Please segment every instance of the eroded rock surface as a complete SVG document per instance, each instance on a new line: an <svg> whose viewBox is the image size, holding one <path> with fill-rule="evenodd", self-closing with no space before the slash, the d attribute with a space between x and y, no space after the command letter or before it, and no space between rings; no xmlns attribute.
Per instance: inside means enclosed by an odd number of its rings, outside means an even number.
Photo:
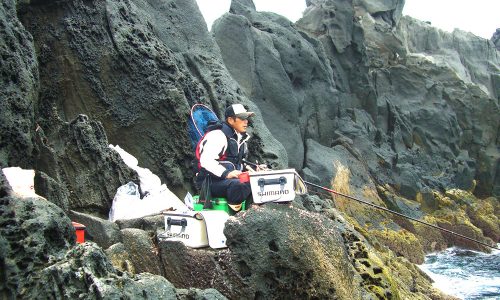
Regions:
<svg viewBox="0 0 500 300"><path fill-rule="evenodd" d="M216 290L205 290L193 289L177 291L173 285L162 276L145 273L134 275L116 270L102 249L93 242L75 245L75 232L70 220L61 208L41 197L23 198L14 196L2 172L0 172L0 250L0 279L0 294L2 298L38 298L44 295L58 299L69 298L115 298L148 299L186 299L206 296L206 299L226 299Z"/></svg>
<svg viewBox="0 0 500 300"><path fill-rule="evenodd" d="M491 40L495 45L498 51L499 49L500 51L500 29L497 29L493 35L491 39Z"/></svg>
<svg viewBox="0 0 500 300"><path fill-rule="evenodd" d="M434 28L423 22L402 16L403 1L359 1L355 2L322 0L310 1L302 19L295 24L275 14L256 11L253 2L234 0L229 12L213 24L213 31L225 63L248 97L266 109L264 120L281 143L287 145L290 166L301 168L305 179L328 185L340 180L338 163L348 169L349 177L344 186L351 194L420 218L425 205L432 201L434 191L441 193L452 188L472 191L481 197L497 194L499 181L497 173L500 156L498 149L498 88L496 84L500 63L498 53L491 42L459 30L449 33ZM390 216L373 213L346 200L340 207L364 226L376 228L381 224L392 231L407 227L404 221L382 222ZM409 254L412 250L411 243L387 243L396 251ZM420 248L414 260L421 261L424 252ZM274 108L280 108L284 113L280 114ZM384 190L392 191L389 196Z"/></svg>
<svg viewBox="0 0 500 300"><path fill-rule="evenodd" d="M33 141L33 133L36 128L35 121L35 109L39 84L38 79L38 64L32 37L17 18L16 1L7 0L0 8L0 53L2 61L0 68L1 79L0 86L0 97L1 101L0 108L0 166L17 166L28 168L33 165L34 146Z"/></svg>
<svg viewBox="0 0 500 300"><path fill-rule="evenodd" d="M31 33L39 64L40 86L36 120L49 141L58 139L57 126L62 122L69 122L82 114L101 123L110 143L117 144L139 159L142 164L169 183L169 187L180 194L183 190L191 188L192 175L190 163L193 155L187 135L187 121L190 105L200 102L208 104L220 116L228 103L241 102L258 111L256 107L248 101L228 74L194 1L166 1L161 3L144 1L68 1L55 3L43 2L36 5L22 4L19 15L27 30ZM283 165L281 157L286 157L285 152L260 122L256 122L256 142L261 150L258 154L276 165Z"/></svg>
<svg viewBox="0 0 500 300"><path fill-rule="evenodd" d="M458 31L446 33L417 20L400 16L404 1L372 1L308 0L305 15L296 25L278 14L257 12L251 0L232 0L230 11L215 22L210 35L194 0L18 1L6 0L0 8L0 52L3 61L0 67L0 165L25 167L36 170L35 190L46 198L15 199L0 175L0 273L2 298L30 298L45 293L71 298L86 297L176 298L180 299L267 298L311 297L349 299L445 299L411 262L421 262L425 253L454 245L483 250L476 245L411 222L379 212L341 198L307 196L288 206L261 206L230 219L226 229L228 250L188 249L178 243L158 242L155 234L164 227L161 215L112 223L105 221L116 187L138 178L107 145L119 144L160 177L181 199L192 186L191 160L193 155L186 133L189 107L197 101L209 105L221 117L226 104L241 102L257 113L252 125L251 159L272 164L275 169L293 167L310 180L489 243L499 242L498 199L500 188L498 96L500 84L497 34L489 41ZM89 243L76 246L69 217L88 224Z"/></svg>

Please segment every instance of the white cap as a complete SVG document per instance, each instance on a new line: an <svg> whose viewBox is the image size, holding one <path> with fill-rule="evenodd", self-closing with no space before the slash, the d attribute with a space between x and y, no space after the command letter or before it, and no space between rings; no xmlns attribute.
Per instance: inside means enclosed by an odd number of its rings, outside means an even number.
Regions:
<svg viewBox="0 0 500 300"><path fill-rule="evenodd" d="M246 110L244 106L241 104L233 104L226 108L225 113L225 118L232 117L237 117L241 119L246 119L254 115L254 112L250 112Z"/></svg>

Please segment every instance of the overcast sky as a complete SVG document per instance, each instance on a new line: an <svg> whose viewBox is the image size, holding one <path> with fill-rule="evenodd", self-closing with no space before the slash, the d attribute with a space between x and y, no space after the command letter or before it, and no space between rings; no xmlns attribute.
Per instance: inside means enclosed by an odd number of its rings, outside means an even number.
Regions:
<svg viewBox="0 0 500 300"><path fill-rule="evenodd" d="M463 30L471 32L486 39L490 39L497 28L500 28L500 0L406 0L406 2L403 14L408 15L423 21L430 21L434 26L450 32L455 28L459 28ZM284 16L294 22L300 18L306 7L305 0L253 0L258 11L271 11ZM207 23L209 30L213 21L229 10L231 0L196 0Z"/></svg>

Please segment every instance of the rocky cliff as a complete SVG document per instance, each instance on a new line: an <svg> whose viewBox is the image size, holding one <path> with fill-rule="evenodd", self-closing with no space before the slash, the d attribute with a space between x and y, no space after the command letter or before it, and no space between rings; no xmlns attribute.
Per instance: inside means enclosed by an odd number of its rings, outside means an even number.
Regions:
<svg viewBox="0 0 500 300"><path fill-rule="evenodd" d="M347 299L398 298L424 299L445 297L430 288L430 280L410 262L421 263L424 253L453 245L475 248L479 246L338 197L310 196L296 199L291 206L258 206L229 220L226 227L229 248L223 251L193 250L176 244L159 242L154 237L163 224L160 216L115 223L105 220L117 187L138 178L107 145L119 144L155 173L180 197L193 188L190 162L193 156L186 133L189 107L195 103L209 104L220 117L226 105L239 101L258 113L251 125L251 159L268 162L275 168L294 167L308 180L490 243L500 241L500 170L499 131L500 63L497 37L489 41L458 30L449 34L401 14L404 1L336 0L308 0L304 16L295 24L276 14L256 11L252 0L232 0L230 11L217 20L209 33L194 0L18 1L6 0L0 8L1 98L0 165L35 169L35 191L45 198L21 199L12 195L2 176L0 249L1 294L6 297L29 297L44 292L57 298L72 297L193 298L284 298L292 296ZM88 224L91 243L75 246L68 218Z"/></svg>
<svg viewBox="0 0 500 300"><path fill-rule="evenodd" d="M100 121L99 129L107 140L103 144L119 144L139 159L143 165L168 182L169 188L181 194L190 187L191 180L190 163L193 157L186 132L189 109L192 104L199 102L209 104L219 115L227 103L242 102L251 105L225 69L215 44L208 34L205 23L194 1L153 2L149 1L70 1L48 2L18 3L18 15L24 26L23 30L30 37L17 42L32 46L31 53L36 56L37 68L31 71L40 77L35 83L41 88L33 87L36 99L23 98L21 102L31 104L32 117L27 136L43 133L41 140L35 147L44 149L48 148L58 156L59 141L60 127L72 122L81 114L86 114L89 122ZM77 167L72 171L58 163L46 163L48 158L38 154L45 151L37 149L38 153L16 154L22 157L30 157L34 163L39 165L37 169L55 179L65 173L71 178L82 179ZM286 155L284 150L272 137L264 126L258 124L256 136L260 141L262 153L267 160L279 162ZM103 215L109 208L109 195L101 195L95 200L103 204L85 203L81 205L73 202L85 202L95 188L82 189L70 198L69 208L85 209L94 205ZM95 183L86 180L85 186L101 184L116 188L117 184L108 185L103 176L93 176ZM7 156L3 163L10 165L20 158ZM60 159L56 157L54 161L79 160L79 158ZM67 185L68 180L61 180ZM34 114L36 109L36 125Z"/></svg>
<svg viewBox="0 0 500 300"><path fill-rule="evenodd" d="M471 190L480 197L497 196L499 184L498 117L498 71L500 66L498 52L491 42L461 31L446 33L427 24L401 15L403 1L372 2L368 1L310 1L302 19L295 24L276 14L256 11L251 1L232 1L230 12L215 22L212 29L226 66L252 101L263 107L264 122L288 151L289 165L302 170L305 179L327 185L345 169L350 193L419 217L429 204L438 210L437 195L451 189ZM379 226L387 217L364 207L343 203L339 203L364 226ZM296 128L292 134L288 128ZM399 225L389 224L394 229Z"/></svg>

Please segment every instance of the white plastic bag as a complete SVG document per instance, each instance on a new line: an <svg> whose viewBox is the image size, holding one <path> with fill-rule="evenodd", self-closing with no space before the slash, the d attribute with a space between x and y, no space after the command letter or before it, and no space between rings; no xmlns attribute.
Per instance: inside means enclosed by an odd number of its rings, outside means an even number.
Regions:
<svg viewBox="0 0 500 300"><path fill-rule="evenodd" d="M26 170L19 167L9 167L7 168L3 168L2 170L14 193L15 194L21 197L39 197L35 192L34 187L34 182L35 170Z"/></svg>
<svg viewBox="0 0 500 300"><path fill-rule="evenodd" d="M137 172L140 182L139 182L141 190L143 196L156 193L161 191L161 180L156 174L152 173L149 169L145 168L139 167L137 158L127 152L118 145L114 146L111 144L108 146L119 154L126 165Z"/></svg>
<svg viewBox="0 0 500 300"><path fill-rule="evenodd" d="M127 152L118 145L114 146L115 145L110 144L109 147L114 150L119 154L126 165L132 169L135 169L138 165L138 160L132 155Z"/></svg>
<svg viewBox="0 0 500 300"><path fill-rule="evenodd" d="M145 168L138 167L135 169L139 176L141 191L143 195L144 196L150 194L154 194L159 192L162 190L162 186L160 178L155 174L150 171L149 169Z"/></svg>
<svg viewBox="0 0 500 300"><path fill-rule="evenodd" d="M184 203L163 184L160 190L155 193L150 194L146 196L142 199L143 206L146 210L145 215L157 214L163 210L167 210L186 211L187 207Z"/></svg>
<svg viewBox="0 0 500 300"><path fill-rule="evenodd" d="M153 194L150 194L141 199L138 187L135 183L129 181L129 183L118 188L109 214L109 220L113 222L119 219L124 220L138 218L150 215L158 214L163 210L169 209L173 210L186 211L187 209L186 205L179 200L171 191L167 189L166 185L161 185L161 189Z"/></svg>
<svg viewBox="0 0 500 300"><path fill-rule="evenodd" d="M109 213L109 220L113 222L119 219L132 219L141 216L140 205L140 195L138 187L134 182L130 182L124 185L123 185L118 188L113 201L112 206Z"/></svg>
<svg viewBox="0 0 500 300"><path fill-rule="evenodd" d="M109 220L114 221L118 219L128 219L137 218L160 213L162 210L169 209L183 211L189 210L185 204L174 194L169 190L165 184L161 184L161 179L147 168L138 167L138 160L133 156L118 146L109 145L109 147L118 152L125 163L132 169L136 171L139 177L141 190L143 198L141 201L138 186L131 182L119 188L115 196L112 207L109 214Z"/></svg>

